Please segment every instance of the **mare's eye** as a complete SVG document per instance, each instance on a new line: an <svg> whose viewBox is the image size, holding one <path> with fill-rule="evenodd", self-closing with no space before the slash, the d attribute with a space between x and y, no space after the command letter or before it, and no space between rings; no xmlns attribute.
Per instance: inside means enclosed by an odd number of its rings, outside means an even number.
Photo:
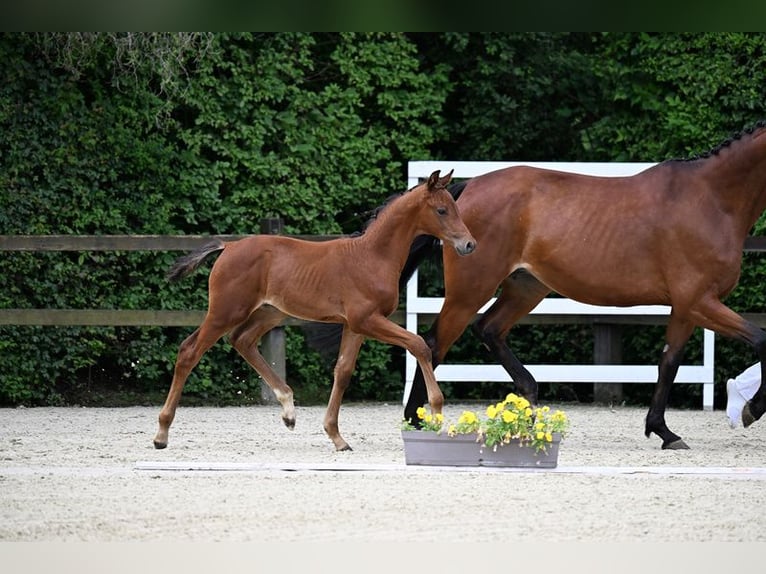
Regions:
<svg viewBox="0 0 766 574"><path fill-rule="evenodd" d="M444 207L438 207L436 210L437 214L441 216L443 216L447 214L447 209Z"/></svg>

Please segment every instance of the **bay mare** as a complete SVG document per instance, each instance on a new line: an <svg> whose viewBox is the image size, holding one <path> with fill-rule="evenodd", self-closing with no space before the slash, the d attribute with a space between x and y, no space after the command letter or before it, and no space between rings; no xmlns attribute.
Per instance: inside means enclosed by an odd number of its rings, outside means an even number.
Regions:
<svg viewBox="0 0 766 574"><path fill-rule="evenodd" d="M405 348L416 357L424 373L428 400L435 412L441 412L443 397L433 373L430 349L423 339L388 319L399 304L398 281L414 239L421 235L435 236L454 247L456 253L466 255L474 251L475 241L459 217L454 199L446 188L452 172L442 178L437 170L425 182L398 196L381 210L362 235L320 242L270 235L258 235L233 242L215 241L178 260L169 272L169 279L179 279L191 273L211 254L221 252L210 273L208 310L203 322L180 346L169 393L159 415L159 428L154 440L155 448L167 447L169 431L187 378L204 353L224 335L228 333L231 344L268 384L281 404L283 421L289 429L295 426L295 412L292 389L271 367L258 350L258 342L264 334L281 323L287 315L307 320L342 324L343 331L324 428L337 450L350 450L349 446L338 431L338 415L343 395L354 369L361 344L367 337Z"/></svg>
<svg viewBox="0 0 766 574"><path fill-rule="evenodd" d="M476 239L477 248L470 258L460 259L448 250L444 251L445 302L426 339L433 349L433 364L437 366L480 309L500 290L495 304L474 324L475 332L492 351L524 396L535 404L538 391L537 382L505 342L511 328L551 292L588 304L619 306L659 304L672 306L656 382L645 424L645 435L657 434L662 440L662 448L689 448L684 441L669 429L664 418L670 389L679 368L683 350L695 327L703 327L753 346L762 369L766 371L766 333L721 303L739 281L744 240L766 206L766 124L761 122L702 155L686 160L667 160L631 177L595 177L522 166L502 169L451 186L463 219ZM403 415L417 422L416 409L427 400L422 374L419 367ZM766 412L766 395L763 384L743 409L742 422L746 428ZM412 270L434 245L433 241L414 252L406 268Z"/></svg>

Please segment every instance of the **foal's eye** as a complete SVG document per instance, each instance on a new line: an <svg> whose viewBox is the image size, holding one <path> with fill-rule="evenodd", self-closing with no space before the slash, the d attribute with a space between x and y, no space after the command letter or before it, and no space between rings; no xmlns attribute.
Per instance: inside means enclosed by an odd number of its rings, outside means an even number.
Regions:
<svg viewBox="0 0 766 574"><path fill-rule="evenodd" d="M447 214L447 208L443 207L438 207L436 210L437 214L441 216L443 216Z"/></svg>

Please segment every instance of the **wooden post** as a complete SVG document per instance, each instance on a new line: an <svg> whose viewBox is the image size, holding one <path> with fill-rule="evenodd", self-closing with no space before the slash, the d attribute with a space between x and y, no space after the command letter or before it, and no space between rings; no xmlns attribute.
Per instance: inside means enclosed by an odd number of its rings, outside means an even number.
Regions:
<svg viewBox="0 0 766 574"><path fill-rule="evenodd" d="M609 324L593 324L594 338L594 364L622 364L622 348L621 329L619 325ZM622 403L623 397L623 382L611 382L609 383L594 383L594 403L613 405Z"/></svg>
<svg viewBox="0 0 766 574"><path fill-rule="evenodd" d="M260 349L262 354L266 360L278 375L284 380L286 376L285 332L284 327L279 326L266 333L261 340ZM260 231L261 234L282 234L283 230L283 221L278 218L265 218L261 220ZM271 388L261 378L261 402L264 404L279 404Z"/></svg>

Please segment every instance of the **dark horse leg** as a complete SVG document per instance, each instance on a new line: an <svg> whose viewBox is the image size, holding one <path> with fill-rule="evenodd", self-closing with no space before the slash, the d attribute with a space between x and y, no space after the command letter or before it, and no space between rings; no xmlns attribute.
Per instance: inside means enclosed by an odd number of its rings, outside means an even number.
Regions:
<svg viewBox="0 0 766 574"><path fill-rule="evenodd" d="M479 337L494 354L511 377L519 392L534 405L538 399L538 386L536 380L517 358L506 342L509 331L518 321L532 310L550 293L550 289L526 271L517 271L502 282L502 289L496 301L474 325L474 330Z"/></svg>
<svg viewBox="0 0 766 574"><path fill-rule="evenodd" d="M490 298L489 294L486 298L478 298L470 303L467 299L456 298L457 304L453 304L449 296L446 297L441 312L429 331L423 338L431 350L431 363L434 369L440 364L449 348L462 333L481 307ZM410 421L414 426L418 425L417 409L425 404L428 399L426 386L422 370L419 364L404 410L404 419Z"/></svg>
<svg viewBox="0 0 766 574"><path fill-rule="evenodd" d="M521 394L533 404L537 404L537 382L505 342L509 330L519 319L531 311L551 290L527 272L520 271L510 275L501 283L502 289L496 301L474 325L475 332L484 343L495 355L508 373ZM461 298L447 296L438 318L424 338L433 351L434 368L443 360L448 350L461 334L479 309L489 300L490 296L480 295L470 299L465 293ZM417 423L417 410L426 400L425 387L422 374L418 368L404 410L404 419Z"/></svg>
<svg viewBox="0 0 766 574"><path fill-rule="evenodd" d="M704 316L699 319L698 323L702 326L722 334L750 344L755 350L761 365L761 384L755 394L746 404L742 413L743 426L748 427L763 416L766 411L766 389L763 383L766 378L766 333L756 325L749 322L717 300L708 300L701 305Z"/></svg>
<svg viewBox="0 0 766 574"><path fill-rule="evenodd" d="M766 333L755 325L746 321L714 297L709 296L698 303L687 313L687 318L679 318L674 309L667 327L667 341L659 367L659 375L646 420L645 433L647 437L653 432L662 438L662 449L683 449L688 447L680 437L669 430L665 422L664 415L671 387L677 373L683 349L696 325L712 330L722 335L735 338L748 343L754 347L761 363L762 379L766 374ZM766 410L766 397L762 383L759 389L745 407L742 414L743 425L748 426L760 418Z"/></svg>
<svg viewBox="0 0 766 574"><path fill-rule="evenodd" d="M537 403L538 387L534 378L513 353L505 341L510 328L533 308L551 291L530 274L522 271L512 274L501 283L502 290L496 301L474 325L475 332L494 354L511 377L521 394L533 404ZM486 294L473 295L469 300L466 290L461 297L445 297L445 302L437 320L424 338L432 348L434 367L441 363L447 351L464 330L479 309L491 296ZM425 391L421 372L418 369L405 407L404 418L416 424L416 409L425 402Z"/></svg>
<svg viewBox="0 0 766 574"><path fill-rule="evenodd" d="M766 388L763 383L766 378L766 333L756 325L747 321L738 314L727 307L719 301L715 300L706 300L701 304L699 313L704 314L697 322L702 326L722 334L750 344L755 350L761 365L761 384L752 398L748 401L743 409L742 416L743 426L748 427L763 416L766 411Z"/></svg>
<svg viewBox="0 0 766 574"><path fill-rule="evenodd" d="M666 333L666 342L659 365L658 379L652 397L649 410L645 420L645 434L647 439L653 431L662 439L662 449L689 449L688 445L677 435L668 429L665 419L665 412L672 384L675 379L683 354L683 350L694 329L694 324L671 314Z"/></svg>

